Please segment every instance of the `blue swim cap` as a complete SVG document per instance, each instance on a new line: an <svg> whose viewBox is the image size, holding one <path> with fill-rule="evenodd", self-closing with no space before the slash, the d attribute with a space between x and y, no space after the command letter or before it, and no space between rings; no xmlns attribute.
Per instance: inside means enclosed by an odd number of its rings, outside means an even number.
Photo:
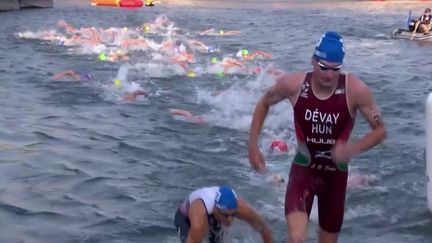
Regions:
<svg viewBox="0 0 432 243"><path fill-rule="evenodd" d="M342 65L345 53L344 46L344 42L342 37L339 33L330 31L323 34L321 38L318 42L315 49L314 55L316 58L330 62L339 63Z"/></svg>
<svg viewBox="0 0 432 243"><path fill-rule="evenodd" d="M216 207L219 209L226 210L237 209L237 197L235 193L232 188L221 186L219 189L218 193L217 191L216 203Z"/></svg>
<svg viewBox="0 0 432 243"><path fill-rule="evenodd" d="M82 74L81 73L80 78L82 81L87 81L91 80L91 75L89 74Z"/></svg>

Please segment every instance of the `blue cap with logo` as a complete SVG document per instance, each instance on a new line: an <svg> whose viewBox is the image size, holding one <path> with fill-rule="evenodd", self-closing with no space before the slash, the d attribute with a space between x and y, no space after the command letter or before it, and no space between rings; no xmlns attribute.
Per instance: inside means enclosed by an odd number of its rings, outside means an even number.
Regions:
<svg viewBox="0 0 432 243"><path fill-rule="evenodd" d="M345 53L344 46L344 41L342 37L339 33L331 31L327 31L329 32L324 33L318 42L315 49L314 55L317 59L326 61L334 63L341 63L342 65Z"/></svg>
<svg viewBox="0 0 432 243"><path fill-rule="evenodd" d="M234 191L234 190L229 187L223 186L221 186L218 191L217 193L216 202L216 207L219 209L226 210L237 209L237 197Z"/></svg>

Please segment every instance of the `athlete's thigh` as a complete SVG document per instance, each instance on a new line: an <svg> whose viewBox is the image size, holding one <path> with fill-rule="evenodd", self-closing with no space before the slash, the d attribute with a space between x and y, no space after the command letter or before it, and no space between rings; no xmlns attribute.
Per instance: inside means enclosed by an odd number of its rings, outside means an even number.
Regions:
<svg viewBox="0 0 432 243"><path fill-rule="evenodd" d="M178 233L180 240L183 243L185 243L187 239L190 228L191 225L189 220L180 213L180 210L177 210L177 211L174 218L174 224Z"/></svg>
<svg viewBox="0 0 432 243"><path fill-rule="evenodd" d="M328 173L323 179L323 189L318 195L318 215L320 227L327 232L332 233L336 233L340 232L343 221L345 205L345 199L348 173L344 171L336 171L334 172L326 172Z"/></svg>
<svg viewBox="0 0 432 243"><path fill-rule="evenodd" d="M285 217L291 213L296 212L305 212L309 217L311 210L314 196L315 192L312 183L314 180L314 175L309 167L298 165L293 163L290 170L289 179L286 190L285 199Z"/></svg>

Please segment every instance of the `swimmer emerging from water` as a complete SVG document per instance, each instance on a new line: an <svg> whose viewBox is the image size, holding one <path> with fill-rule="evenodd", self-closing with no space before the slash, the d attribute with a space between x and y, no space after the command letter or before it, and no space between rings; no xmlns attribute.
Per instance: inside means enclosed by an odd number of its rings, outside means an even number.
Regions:
<svg viewBox="0 0 432 243"><path fill-rule="evenodd" d="M177 210L174 217L174 224L178 233L180 238L180 242L185 243L190 243L203 242L207 236L210 243L218 243L225 242L223 228L222 226L229 227L235 218L245 221L256 231L261 235L262 242L267 243L272 243L274 242L271 230L263 219L243 198L239 197L232 188L223 186L216 186L201 188L191 192Z"/></svg>

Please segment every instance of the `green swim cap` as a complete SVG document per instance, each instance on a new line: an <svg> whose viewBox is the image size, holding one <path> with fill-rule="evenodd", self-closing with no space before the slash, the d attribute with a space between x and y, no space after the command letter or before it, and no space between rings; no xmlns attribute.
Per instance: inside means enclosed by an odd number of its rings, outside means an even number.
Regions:
<svg viewBox="0 0 432 243"><path fill-rule="evenodd" d="M194 71L190 70L189 72L188 70L187 76L191 78L192 78L196 77L196 73Z"/></svg>
<svg viewBox="0 0 432 243"><path fill-rule="evenodd" d="M247 49L243 49L242 51L242 55L245 56L249 54L249 53Z"/></svg>
<svg viewBox="0 0 432 243"><path fill-rule="evenodd" d="M122 84L121 80L117 79L114 80L114 85L119 88L121 88Z"/></svg>
<svg viewBox="0 0 432 243"><path fill-rule="evenodd" d="M224 77L224 72L222 71L220 71L215 74L219 77Z"/></svg>
<svg viewBox="0 0 432 243"><path fill-rule="evenodd" d="M212 57L211 59L211 63L217 63L219 61L217 57Z"/></svg>
<svg viewBox="0 0 432 243"><path fill-rule="evenodd" d="M107 55L106 57L105 53L100 53L98 57L100 61L106 61L107 59Z"/></svg>

